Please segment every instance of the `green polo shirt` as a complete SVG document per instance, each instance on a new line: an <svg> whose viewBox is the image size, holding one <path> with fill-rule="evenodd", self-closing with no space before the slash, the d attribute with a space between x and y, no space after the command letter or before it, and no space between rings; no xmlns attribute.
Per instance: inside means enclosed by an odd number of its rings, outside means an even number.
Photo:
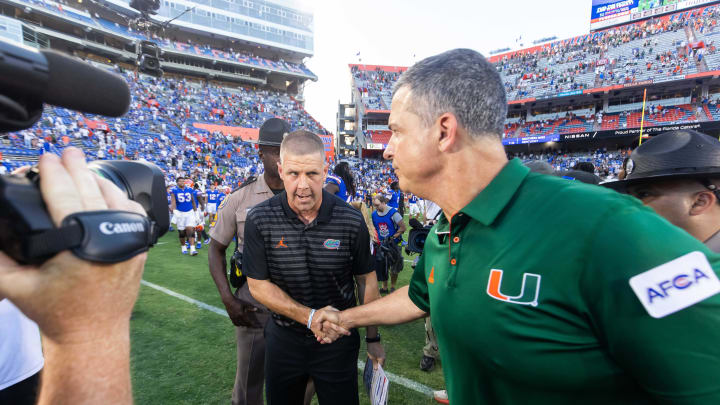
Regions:
<svg viewBox="0 0 720 405"><path fill-rule="evenodd" d="M720 404L720 295L715 274L720 267L720 258L684 231L672 225L635 199L603 188L530 172L516 159L509 162L483 191L448 222L444 216L430 233L410 284L409 297L420 309L431 314L440 349L450 401L453 405L502 404L641 404L645 403ZM650 307L674 307L677 312L655 319L639 298L647 299ZM630 278L650 276L671 280L641 281L637 296L630 284ZM706 288L717 290L695 304L686 304Z"/></svg>

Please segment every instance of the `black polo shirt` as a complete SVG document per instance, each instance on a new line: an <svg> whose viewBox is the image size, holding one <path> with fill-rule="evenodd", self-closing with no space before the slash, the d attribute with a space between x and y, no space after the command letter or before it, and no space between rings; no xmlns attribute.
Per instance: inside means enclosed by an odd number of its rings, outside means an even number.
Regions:
<svg viewBox="0 0 720 405"><path fill-rule="evenodd" d="M330 305L342 311L356 305L354 276L370 272L369 234L362 213L323 189L321 206L317 218L305 226L288 204L285 191L257 205L248 212L244 231L243 272L251 279L270 280L296 301L308 307L318 309Z"/></svg>

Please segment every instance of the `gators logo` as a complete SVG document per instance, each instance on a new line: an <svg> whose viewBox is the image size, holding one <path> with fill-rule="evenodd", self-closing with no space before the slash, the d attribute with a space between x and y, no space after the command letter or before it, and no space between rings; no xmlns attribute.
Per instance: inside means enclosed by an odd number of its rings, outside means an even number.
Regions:
<svg viewBox="0 0 720 405"><path fill-rule="evenodd" d="M328 249L337 250L340 246L340 241L335 239L327 239L323 244L326 249Z"/></svg>

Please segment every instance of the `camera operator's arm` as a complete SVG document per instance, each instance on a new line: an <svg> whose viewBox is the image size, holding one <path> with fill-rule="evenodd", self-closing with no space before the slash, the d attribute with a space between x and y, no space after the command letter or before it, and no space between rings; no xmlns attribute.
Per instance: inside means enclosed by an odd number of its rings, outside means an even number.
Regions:
<svg viewBox="0 0 720 405"><path fill-rule="evenodd" d="M41 385L39 404L132 404L129 365L129 318L136 299L146 257L144 253L124 262L115 264L98 264L82 260L65 250L38 267L19 265L0 251L0 295L10 299L22 312L37 323L42 332L45 364ZM53 154L44 154L40 160L40 189L51 217L58 226L67 215L77 212L108 209L130 211L145 214L140 205L129 200L126 195L109 182L94 175L88 170L82 152L75 148L67 148L61 160Z"/></svg>

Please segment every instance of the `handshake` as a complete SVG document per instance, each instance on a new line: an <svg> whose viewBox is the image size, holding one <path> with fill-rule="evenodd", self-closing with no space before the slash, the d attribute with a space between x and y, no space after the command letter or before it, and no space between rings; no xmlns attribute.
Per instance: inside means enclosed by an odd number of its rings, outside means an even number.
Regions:
<svg viewBox="0 0 720 405"><path fill-rule="evenodd" d="M342 336L350 335L349 326L341 320L342 312L331 306L327 306L315 311L310 324L310 328L319 342L323 344L332 343Z"/></svg>
<svg viewBox="0 0 720 405"><path fill-rule="evenodd" d="M313 314L309 323L310 328L313 332L318 341L322 344L332 343L341 337L350 335L350 330L352 326L347 318L343 320L342 312L331 306L326 306ZM377 369L379 365L384 365L386 355L383 346L378 340L367 344L367 353L373 364L373 368Z"/></svg>

